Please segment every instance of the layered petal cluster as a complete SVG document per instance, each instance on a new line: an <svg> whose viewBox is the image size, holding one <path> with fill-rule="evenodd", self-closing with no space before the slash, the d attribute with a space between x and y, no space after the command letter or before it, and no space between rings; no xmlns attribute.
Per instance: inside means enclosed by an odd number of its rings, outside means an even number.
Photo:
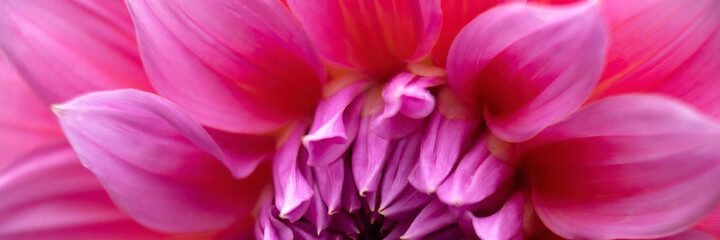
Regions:
<svg viewBox="0 0 720 240"><path fill-rule="evenodd" d="M41 239L61 235L74 239L151 239L172 237L210 239L319 239L710 239L717 238L720 166L720 57L720 0L487 1L255 0L213 0L200 3L188 0L64 1L0 1L0 99L7 104L0 109L0 193L8 198L0 203L0 238Z"/></svg>

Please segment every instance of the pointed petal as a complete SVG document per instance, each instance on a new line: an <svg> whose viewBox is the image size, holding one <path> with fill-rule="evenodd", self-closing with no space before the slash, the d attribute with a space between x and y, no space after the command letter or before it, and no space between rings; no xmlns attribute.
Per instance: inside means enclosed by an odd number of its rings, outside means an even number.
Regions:
<svg viewBox="0 0 720 240"><path fill-rule="evenodd" d="M121 0L98 1L30 0L28 1L3 1L0 5L0 49L22 77L46 104L61 103L86 92L124 88L134 88L144 90L152 90L140 60L135 37L135 32L127 9Z"/></svg>
<svg viewBox="0 0 720 240"><path fill-rule="evenodd" d="M384 208L379 208L378 213L390 219L399 220L405 220L410 218L414 216L419 212L422 207L426 205L435 198L432 196L418 191L411 186L407 186L394 200L390 205Z"/></svg>
<svg viewBox="0 0 720 240"><path fill-rule="evenodd" d="M343 187L341 198L342 205L343 209L350 213L353 213L357 211L362 207L362 203L359 196L357 191L356 184L353 178L353 174L350 164L346 162L345 165L345 169Z"/></svg>
<svg viewBox="0 0 720 240"><path fill-rule="evenodd" d="M328 63L346 68L374 71L384 71L402 67L402 63L418 61L428 54L439 32L441 23L440 0L423 1L417 0L394 2L373 1L369 0L335 1L310 1L290 0L288 3L293 12L318 48L320 53Z"/></svg>
<svg viewBox="0 0 720 240"><path fill-rule="evenodd" d="M485 217L472 217L473 226L478 237L482 239L496 239L500 240L519 239L523 239L523 215L524 195L520 192L516 192L511 196L500 210L492 215Z"/></svg>
<svg viewBox="0 0 720 240"><path fill-rule="evenodd" d="M0 55L0 101L3 105L0 109L0 167L5 162L9 161L18 157L22 154L48 141L53 141L63 139L62 133L55 119L50 110L32 91L20 78L4 59Z"/></svg>
<svg viewBox="0 0 720 240"><path fill-rule="evenodd" d="M515 1L519 2L524 0L485 0L481 1L473 0L455 0L451 1L441 1L442 15L442 27L436 43L433 47L431 54L431 56L436 65L443 67L446 65L446 59L451 45L456 36L464 26L465 26L479 14L501 3Z"/></svg>
<svg viewBox="0 0 720 240"><path fill-rule="evenodd" d="M591 100L597 100L607 96L631 92L658 92L678 97L694 105L716 118L720 118L720 106L716 104L720 97L720 61L716 53L720 51L720 21L716 21L720 13L720 2L708 0L692 1L663 0L635 1L609 0L602 3L603 13L610 26L611 36L606 68Z"/></svg>
<svg viewBox="0 0 720 240"><path fill-rule="evenodd" d="M514 174L514 168L492 155L487 147L485 138L488 136L482 136L475 144L465 155L451 175L438 187L437 194L438 198L446 204L458 207L476 204L495 193L505 182L511 180Z"/></svg>
<svg viewBox="0 0 720 240"><path fill-rule="evenodd" d="M293 119L307 114L321 97L321 89L325 76L322 66L311 44L290 12L278 1L249 0L245 1L213 1L202 4L192 1L168 1L128 0L127 2L137 29L141 55L151 81L160 94L178 104L203 125L231 132L256 133L270 131Z"/></svg>
<svg viewBox="0 0 720 240"><path fill-rule="evenodd" d="M387 159L387 165L383 167L382 183L380 189L380 204L379 209L382 211L392 204L407 188L414 188L409 185L408 177L419 156L424 134L424 130L419 130L409 136L398 140L392 145L391 152L387 152L388 156L382 156Z"/></svg>
<svg viewBox="0 0 720 240"><path fill-rule="evenodd" d="M360 112L362 108L366 81L360 81L342 89L325 100L321 101L316 109L314 121L309 134L302 139L303 144L307 149L309 153L308 165L314 166L325 165L340 158L347 150L357 135L360 119Z"/></svg>
<svg viewBox="0 0 720 240"><path fill-rule="evenodd" d="M426 89L443 83L443 79L439 78L420 77L409 73L401 73L394 77L384 88L382 94L385 104L382 114L373 120L371 127L374 133L386 139L397 139L406 136L411 133L416 129L424 122L425 118L431 114L435 108L435 97Z"/></svg>
<svg viewBox="0 0 720 240"><path fill-rule="evenodd" d="M280 217L288 219L292 222L297 221L305 212L314 193L310 182L306 179L312 176L305 176L303 171L299 165L304 163L307 157L307 153L302 150L300 138L307 129L306 123L300 123L285 143L277 152L273 160L273 180L275 196L275 206L280 212Z"/></svg>
<svg viewBox="0 0 720 240"><path fill-rule="evenodd" d="M419 158L408 178L409 182L419 191L428 193L429 194L434 192L450 173L456 162L461 156L462 147L467 138L471 137L480 124L478 120L460 120L448 119L438 112L435 112L432 117L429 123L428 128L422 141L422 145Z"/></svg>
<svg viewBox="0 0 720 240"><path fill-rule="evenodd" d="M274 137L268 136L232 133L210 128L204 128L222 150L224 154L223 162L230 170L236 178L241 179L250 175L258 166L262 162L271 158L275 151L276 142Z"/></svg>
<svg viewBox="0 0 720 240"><path fill-rule="evenodd" d="M41 146L0 168L0 195L4 196L0 204L0 239L55 239L59 238L87 240L94 239L164 239L168 236L152 231L141 226L115 206L95 176L81 165L71 147L65 142L42 145Z"/></svg>
<svg viewBox="0 0 720 240"><path fill-rule="evenodd" d="M450 50L447 69L449 86L459 98L482 109L488 126L492 132L503 140L514 142L527 140L549 125L559 120L579 107L589 95L597 82L602 70L606 45L606 31L596 3L588 2L569 6L557 6L510 4L495 8L477 17L459 33Z"/></svg>
<svg viewBox="0 0 720 240"><path fill-rule="evenodd" d="M370 126L373 119L377 118L378 114L362 117L357 137L354 142L352 157L352 173L360 195L364 196L366 192L374 192L378 190L378 186L387 160L386 154L391 144L391 141L380 137L372 131Z"/></svg>
<svg viewBox="0 0 720 240"><path fill-rule="evenodd" d="M174 104L158 96L135 90L118 90L114 91L91 93L54 108L64 131L85 166L95 174L118 206L143 225L163 231L174 232L195 232L217 230L226 227L239 218L249 214L256 201L256 197L268 180L266 171L260 171L241 181L234 179L222 163L223 153L207 132Z"/></svg>
<svg viewBox="0 0 720 240"><path fill-rule="evenodd" d="M327 207L327 212L323 214L333 214L339 210L341 203L341 198L345 177L344 178L345 170L345 164L344 159L339 159L325 166L312 167L317 187L320 196ZM354 193L347 193L352 194Z"/></svg>
<svg viewBox="0 0 720 240"><path fill-rule="evenodd" d="M413 221L409 228L400 239L419 239L437 230L454 223L459 217L459 213L448 209L448 206L437 199L435 199L427 204Z"/></svg>
<svg viewBox="0 0 720 240"><path fill-rule="evenodd" d="M540 218L554 232L566 238L614 239L619 238L652 238L665 236L684 230L703 217L720 202L720 190L716 186L720 171L720 146L720 126L676 100L654 95L622 95L604 99L587 106L547 129L530 141L518 145L518 152L532 186L533 202Z"/></svg>
<svg viewBox="0 0 720 240"><path fill-rule="evenodd" d="M329 225L331 221L331 217L328 213L328 209L324 203L322 198L319 193L318 185L313 185L314 193L310 200L308 209L303 216L303 219L308 220L314 227L312 232L316 235L320 235Z"/></svg>

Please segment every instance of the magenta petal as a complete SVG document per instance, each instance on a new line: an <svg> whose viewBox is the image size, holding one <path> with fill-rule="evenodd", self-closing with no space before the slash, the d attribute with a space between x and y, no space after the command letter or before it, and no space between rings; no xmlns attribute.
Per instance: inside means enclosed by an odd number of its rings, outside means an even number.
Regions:
<svg viewBox="0 0 720 240"><path fill-rule="evenodd" d="M12 160L18 157L22 154L46 142L63 139L62 133L55 119L50 110L16 74L0 55L0 101L2 105L0 109L0 167L5 162Z"/></svg>
<svg viewBox="0 0 720 240"><path fill-rule="evenodd" d="M223 152L203 128L172 103L155 95L135 90L118 90L88 94L54 108L64 131L85 166L95 174L108 191L117 205L142 224L155 229L171 232L196 232L222 229L250 212L256 200L257 195L267 182L263 171L241 181L236 180L222 164Z"/></svg>
<svg viewBox="0 0 720 240"><path fill-rule="evenodd" d="M343 209L350 213L353 213L362 208L362 203L359 196L357 191L356 184L353 179L353 173L351 167L346 162L345 169L343 187L341 198L342 205Z"/></svg>
<svg viewBox="0 0 720 240"><path fill-rule="evenodd" d="M443 83L443 79L416 76L410 73L401 73L394 77L384 88L382 94L385 104L383 112L372 123L372 129L374 133L386 139L395 139L403 137L409 134L416 129L423 123L425 118L431 114L435 108L435 97L426 89Z"/></svg>
<svg viewBox="0 0 720 240"><path fill-rule="evenodd" d="M692 104L716 118L720 118L720 107L717 103L720 99L720 59L717 55L720 50L720 21L717 20L720 15L720 3L712 0L683 1L669 0L635 1L609 0L602 3L603 13L610 26L611 36L606 69L600 82L594 92L592 100L596 100L607 96L631 92L658 92L678 97Z"/></svg>
<svg viewBox="0 0 720 240"><path fill-rule="evenodd" d="M658 240L717 240L717 238L705 232L700 231L696 230L689 230L667 237L666 237L655 239Z"/></svg>
<svg viewBox="0 0 720 240"><path fill-rule="evenodd" d="M230 133L210 128L204 128L208 133L219 146L222 150L224 154L223 162L236 178L241 179L246 177L253 173L260 163L271 158L275 151L276 142L274 137L246 134Z"/></svg>
<svg viewBox="0 0 720 240"><path fill-rule="evenodd" d="M420 155L414 168L408 178L409 182L419 191L428 193L429 194L434 192L450 173L460 156L464 142L478 127L480 123L476 120L462 120L448 119L437 111L433 115L429 123L428 128L422 141L422 146L420 150Z"/></svg>
<svg viewBox="0 0 720 240"><path fill-rule="evenodd" d="M386 208L392 204L397 198L409 189L415 190L409 184L408 177L419 156L424 133L424 131L418 131L409 136L396 141L393 145L392 153L388 152L389 156L383 155L383 158L387 158L387 165L383 166L382 184L380 188L380 202L379 211L383 211L387 212Z"/></svg>
<svg viewBox="0 0 720 240"><path fill-rule="evenodd" d="M601 74L607 42L607 34L596 3L589 2L575 5L562 6L511 4L498 7L481 14L461 31L451 47L447 65L448 83L455 94L461 99L483 109L485 119L490 130L505 141L516 142L527 140L549 125L561 119L579 107L591 93Z"/></svg>
<svg viewBox="0 0 720 240"><path fill-rule="evenodd" d="M299 20L325 60L331 64L346 68L374 71L384 71L399 67L401 63L418 61L428 54L440 30L441 19L440 0L380 1L362 0L340 1L310 1L290 0L288 3L294 14Z"/></svg>
<svg viewBox="0 0 720 240"><path fill-rule="evenodd" d="M442 15L442 27L437 41L433 47L431 54L432 58L436 65L444 67L446 64L446 60L451 44L461 29L478 15L488 9L504 2L517 1L515 0L484 0L480 1L476 0L454 0L450 1L441 1ZM520 2L524 0L516 0Z"/></svg>
<svg viewBox="0 0 720 240"><path fill-rule="evenodd" d="M523 215L524 195L520 192L516 192L511 196L499 211L490 216L484 217L472 217L473 226L478 237L482 239L493 239L506 240L515 239L519 240L523 239Z"/></svg>
<svg viewBox="0 0 720 240"><path fill-rule="evenodd" d="M383 208L381 207L378 211L378 213L390 219L401 220L405 220L415 216L423 206L427 205L431 201L435 198L430 195L420 192L408 185L393 201L389 206Z"/></svg>
<svg viewBox="0 0 720 240"><path fill-rule="evenodd" d="M278 1L247 0L243 1L212 1L201 4L190 0L175 1L127 0L137 30L142 59L152 83L160 94L178 104L203 125L227 131L249 133L266 132L277 128L289 121L309 113L321 96L321 88L325 78L323 67L307 37L288 9Z"/></svg>
<svg viewBox="0 0 720 240"><path fill-rule="evenodd" d="M703 218L703 220L697 224L694 228L712 235L717 238L720 238L720 206L717 206L710 214Z"/></svg>
<svg viewBox="0 0 720 240"><path fill-rule="evenodd" d="M365 81L360 81L342 89L325 100L321 101L316 109L314 121L309 134L302 138L302 143L307 148L309 155L308 164L312 166L316 166L328 164L340 158L347 150L357 135L360 119L360 113L364 99Z"/></svg>
<svg viewBox="0 0 720 240"><path fill-rule="evenodd" d="M327 207L327 212L322 214L333 214L339 210L341 203L341 198L345 177L344 178L345 170L345 163L343 159L339 159L325 166L312 167L317 187L320 196ZM346 194L355 194L353 192Z"/></svg>
<svg viewBox="0 0 720 240"><path fill-rule="evenodd" d="M478 203L496 192L506 181L511 180L514 174L514 168L491 154L487 149L486 141L483 136L475 144L463 158L453 172L438 188L437 195L440 200L449 205L453 205L458 207Z"/></svg>
<svg viewBox="0 0 720 240"><path fill-rule="evenodd" d="M717 180L720 176L720 126L687 106L672 99L653 95L622 95L603 99L589 105L574 113L564 120L546 129L530 141L518 145L518 152L532 186L532 195L536 210L545 225L557 234L567 238L613 239L618 238L652 238L666 236L686 229L710 212L720 201L720 190L717 186Z"/></svg>
<svg viewBox="0 0 720 240"><path fill-rule="evenodd" d="M360 126L358 131L358 135L354 143L352 155L352 171L356 185L360 195L364 196L366 192L376 192L386 163L388 158L386 156L388 149L391 145L391 141L380 137L370 130L370 124L373 119L377 118L378 114L374 114L376 115L363 117L360 121Z"/></svg>
<svg viewBox="0 0 720 240"><path fill-rule="evenodd" d="M313 185L314 193L310 200L308 209L303 216L303 219L309 220L315 227L314 231L315 235L319 235L325 229L327 229L331 221L331 217L328 213L328 209L323 202L323 200L319 193L318 185Z"/></svg>
<svg viewBox="0 0 720 240"><path fill-rule="evenodd" d="M44 145L15 160L0 168L0 195L3 196L0 202L0 239L32 240L37 239L76 239L81 240L104 239L163 239L167 237L140 226L115 206L95 176L81 165L72 149L66 142Z"/></svg>
<svg viewBox="0 0 720 240"><path fill-rule="evenodd" d="M0 5L0 49L24 79L46 104L61 103L86 92L123 88L152 89L147 79L140 60L135 37L135 30L124 2L120 0L96 1L35 0L25 1L3 1Z"/></svg>
<svg viewBox="0 0 720 240"><path fill-rule="evenodd" d="M420 239L428 234L440 229L453 223L458 219L460 213L449 209L448 206L437 199L436 198L424 207L413 221L407 231L403 234L402 239Z"/></svg>
<svg viewBox="0 0 720 240"><path fill-rule="evenodd" d="M306 152L302 151L300 138L306 130L306 123L299 124L285 143L277 152L273 161L273 180L275 196L275 206L280 212L280 217L289 219L293 223L302 216L306 210L314 192L307 178L312 176L305 176L302 167L308 167L299 165L304 163L303 158L306 158Z"/></svg>

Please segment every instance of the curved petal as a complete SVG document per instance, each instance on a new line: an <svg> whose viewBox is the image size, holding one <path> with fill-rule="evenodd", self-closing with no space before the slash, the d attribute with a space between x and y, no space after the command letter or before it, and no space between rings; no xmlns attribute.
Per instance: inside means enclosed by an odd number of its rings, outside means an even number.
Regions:
<svg viewBox="0 0 720 240"><path fill-rule="evenodd" d="M720 15L720 2L712 0L659 0L637 1L609 0L602 3L603 14L610 25L610 42L606 68L600 81L592 96L591 101L600 99L607 96L631 92L658 92L678 97L694 105L716 118L720 118L720 106L716 104L720 97L720 58L716 57L720 49L720 21L717 20Z"/></svg>
<svg viewBox="0 0 720 240"><path fill-rule="evenodd" d="M290 12L278 1L249 0L245 1L208 1L201 4L193 0L170 1L127 0L137 30L142 59L153 85L161 95L178 104L199 122L210 127L233 132L251 133L266 132L277 128L289 121L309 113L321 96L321 88L325 78L323 67L311 44Z"/></svg>
<svg viewBox="0 0 720 240"><path fill-rule="evenodd" d="M311 1L299 0L288 0L289 6L301 23L325 60L331 64L346 68L377 72L400 69L404 63L418 61L428 54L440 31L441 17L440 0L384 1L360 0L343 1L335 0L328 1L322 0Z"/></svg>
<svg viewBox="0 0 720 240"><path fill-rule="evenodd" d="M135 90L118 90L88 94L62 105L53 107L64 131L85 166L95 174L118 206L143 225L163 231L174 232L196 232L222 229L250 213L260 191L269 181L265 168L242 180L236 180L222 163L225 158L222 151L205 130L175 105L164 99L155 95Z"/></svg>
<svg viewBox="0 0 720 240"><path fill-rule="evenodd" d="M307 159L307 153L301 145L301 137L307 129L306 123L299 123L295 128L292 134L284 144L278 150L273 160L273 180L275 196L275 206L280 212L278 217L288 219L292 222L296 221L306 212L310 200L314 195L314 191L311 184L314 183L307 179L313 177L306 174L313 174L306 168L310 168L306 165Z"/></svg>
<svg viewBox="0 0 720 240"><path fill-rule="evenodd" d="M383 111L378 117L374 119L371 126L374 133L386 139L397 139L406 136L419 127L435 108L435 98L428 89L429 88L442 84L444 80L440 78L422 77L414 75L410 73L400 73L391 79L389 83L385 86L382 92L382 96L385 103Z"/></svg>
<svg viewBox="0 0 720 240"><path fill-rule="evenodd" d="M341 158L353 142L358 132L360 120L360 115L365 97L364 93L367 83L366 81L360 81L341 89L327 99L320 102L316 110L314 120L309 133L302 138L302 143L307 149L309 155L308 164L312 166L319 166L326 165Z"/></svg>
<svg viewBox="0 0 720 240"><path fill-rule="evenodd" d="M507 2L520 2L525 0L484 0L480 1L474 0L454 0L450 1L441 1L442 15L442 26L437 41L433 47L431 54L431 56L436 65L445 67L446 63L446 59L451 45L456 36L464 26L465 26L479 14L499 4Z"/></svg>
<svg viewBox="0 0 720 240"><path fill-rule="evenodd" d="M720 206L718 206L708 215L693 228L707 233L717 238L720 238Z"/></svg>
<svg viewBox="0 0 720 240"><path fill-rule="evenodd" d="M476 204L494 194L506 181L511 180L515 172L514 168L491 154L487 145L486 136L482 136L462 158L451 174L440 185L437 190L437 195L440 200L446 204L458 207Z"/></svg>
<svg viewBox="0 0 720 240"><path fill-rule="evenodd" d="M144 228L116 207L94 175L82 166L72 148L65 141L42 146L0 168L0 193L3 197L0 203L0 239L77 239L81 240L102 239L166 239L163 234Z"/></svg>
<svg viewBox="0 0 720 240"><path fill-rule="evenodd" d="M123 88L134 88L144 90L152 90L147 78L138 54L134 29L128 12L122 0L95 1L89 0L29 0L27 1L4 1L0 3L0 49L22 77L46 104L60 103L87 92Z"/></svg>
<svg viewBox="0 0 720 240"><path fill-rule="evenodd" d="M471 119L467 120L461 120L449 119L438 112L435 112L428 123L428 127L422 140L422 144L419 152L420 154L414 167L407 178L411 185L421 192L429 194L434 193L439 185L448 177L455 166L455 164L461 157L465 146L478 128L480 124L478 120Z"/></svg>
<svg viewBox="0 0 720 240"><path fill-rule="evenodd" d="M471 216L473 228L475 229L475 233L482 239L499 239L497 240L523 239L523 207L525 198L522 192L516 192L508 199L501 209L492 215L485 217L479 217Z"/></svg>
<svg viewBox="0 0 720 240"><path fill-rule="evenodd" d="M532 197L539 217L554 232L566 238L575 239L653 238L666 236L689 228L713 209L720 201L720 189L716 187L720 172L720 126L683 104L672 99L653 95L622 95L604 99L587 106L560 122L548 128L531 140L517 146L519 155L532 186Z"/></svg>
<svg viewBox="0 0 720 240"><path fill-rule="evenodd" d="M45 106L30 88L20 78L0 55L0 101L3 105L0 108L0 167L5 162L9 161L34 148L48 141L63 139L62 133L56 121L49 108Z"/></svg>
<svg viewBox="0 0 720 240"><path fill-rule="evenodd" d="M496 135L506 141L517 142L527 140L549 125L559 120L580 106L590 94L598 79L602 69L606 44L606 31L596 3L589 2L581 4L556 6L513 4L497 7L479 16L464 28L459 34L451 47L448 59L447 72L449 86L460 99L483 109L485 119L491 131Z"/></svg>

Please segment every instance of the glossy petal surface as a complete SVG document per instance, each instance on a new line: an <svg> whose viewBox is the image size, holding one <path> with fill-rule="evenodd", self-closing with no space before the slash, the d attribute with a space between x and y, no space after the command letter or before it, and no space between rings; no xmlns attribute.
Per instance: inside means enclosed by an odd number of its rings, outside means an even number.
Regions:
<svg viewBox="0 0 720 240"><path fill-rule="evenodd" d="M712 210L720 200L720 189L715 187L720 176L720 146L720 126L682 103L665 97L650 95L622 95L601 100L586 107L547 129L530 141L519 145L518 150L532 187L532 198L539 217L554 232L566 238L614 239L619 238L652 238L666 236L688 228Z"/></svg>
<svg viewBox="0 0 720 240"><path fill-rule="evenodd" d="M527 140L549 125L559 120L580 106L590 94L601 74L607 42L606 31L597 4L588 2L574 5L553 6L528 4L508 4L488 11L476 18L459 33L450 50L447 68L449 86L460 99L482 109L487 125L494 134L507 141L516 142Z"/></svg>
<svg viewBox="0 0 720 240"><path fill-rule="evenodd" d="M139 222L154 229L172 232L197 232L222 229L250 212L260 191L268 182L266 171L257 171L251 176L242 180L236 180L222 163L223 152L206 131L175 105L159 96L134 90L119 90L88 94L60 106L54 107L64 131L84 165L95 174L118 206Z"/></svg>
<svg viewBox="0 0 720 240"><path fill-rule="evenodd" d="M697 107L716 118L720 118L720 107L717 103L720 98L720 58L716 57L720 49L720 21L717 20L720 15L720 2L709 0L658 0L636 1L609 0L602 3L603 14L609 23L611 35L606 68L601 80L594 92L591 100L597 100L603 97L630 92L659 92L677 97Z"/></svg>
<svg viewBox="0 0 720 240"><path fill-rule="evenodd" d="M89 0L30 0L26 1L3 1L0 5L0 49L28 84L46 104L61 103L81 94L93 91L123 88L134 88L144 90L151 90L140 60L135 37L135 32L127 8L122 0L95 1Z"/></svg>
<svg viewBox="0 0 720 240"><path fill-rule="evenodd" d="M65 141L41 146L0 168L0 193L4 197L0 204L0 239L32 240L39 239L77 239L81 240L104 239L164 239L168 236L152 231L139 225L114 205L103 187L92 173L83 167L71 147ZM42 187L41 191L36 187Z"/></svg>
<svg viewBox="0 0 720 240"><path fill-rule="evenodd" d="M428 54L439 32L441 21L440 0L418 0L402 1L344 0L318 1L290 0L288 4L305 29L320 53L328 63L342 67L370 71L383 71L401 68L403 63L417 61Z"/></svg>
<svg viewBox="0 0 720 240"><path fill-rule="evenodd" d="M309 40L289 11L280 2L255 0L243 1L226 1L220 0L208 1L202 4L190 0L168 1L128 0L128 5L138 32L138 40L143 61L153 85L161 95L178 104L202 124L226 131L248 133L266 132L279 127L289 121L311 112L312 108L321 97L321 89L325 76L322 66Z"/></svg>

